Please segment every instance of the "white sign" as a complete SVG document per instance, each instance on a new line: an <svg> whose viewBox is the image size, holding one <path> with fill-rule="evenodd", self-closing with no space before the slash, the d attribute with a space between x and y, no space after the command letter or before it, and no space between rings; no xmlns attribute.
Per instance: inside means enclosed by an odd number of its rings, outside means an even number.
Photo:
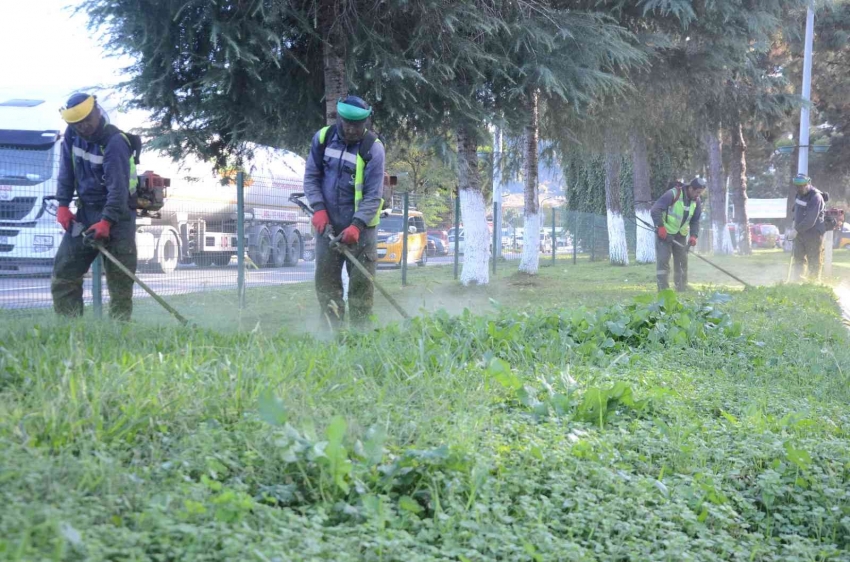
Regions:
<svg viewBox="0 0 850 562"><path fill-rule="evenodd" d="M747 213L751 223L755 219L784 219L787 214L787 198L777 198L773 199L747 199Z"/></svg>

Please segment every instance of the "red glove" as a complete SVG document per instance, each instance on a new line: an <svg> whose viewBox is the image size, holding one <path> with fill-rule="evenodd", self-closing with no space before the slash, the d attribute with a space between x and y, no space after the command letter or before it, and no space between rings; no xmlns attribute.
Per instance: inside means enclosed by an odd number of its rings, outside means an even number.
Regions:
<svg viewBox="0 0 850 562"><path fill-rule="evenodd" d="M94 232L94 240L108 239L110 234L111 223L104 219L92 225L86 232L87 233Z"/></svg>
<svg viewBox="0 0 850 562"><path fill-rule="evenodd" d="M660 239L665 240L666 240L668 234L666 229L663 225L656 230Z"/></svg>
<svg viewBox="0 0 850 562"><path fill-rule="evenodd" d="M311 220L313 226L320 235L323 234L325 229L330 223L329 216L326 210L320 210L313 213L312 222Z"/></svg>
<svg viewBox="0 0 850 562"><path fill-rule="evenodd" d="M353 224L343 230L340 241L345 245L356 245L359 241L360 229Z"/></svg>
<svg viewBox="0 0 850 562"><path fill-rule="evenodd" d="M692 246L692 247L697 245L697 238L694 236L690 236L689 239L689 245Z"/></svg>
<svg viewBox="0 0 850 562"><path fill-rule="evenodd" d="M57 210L56 214L57 222L62 226L65 231L69 230L74 219L74 214L70 210L68 206L60 206Z"/></svg>

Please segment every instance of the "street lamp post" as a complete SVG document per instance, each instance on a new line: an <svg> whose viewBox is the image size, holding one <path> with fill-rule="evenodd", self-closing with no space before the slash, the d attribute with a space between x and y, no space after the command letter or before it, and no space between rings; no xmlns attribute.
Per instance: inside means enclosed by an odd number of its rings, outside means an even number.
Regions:
<svg viewBox="0 0 850 562"><path fill-rule="evenodd" d="M810 115L809 104L811 97L811 80L813 49L813 38L814 10L811 2L807 9L804 54L804 60L802 94L804 105L801 109L799 140L800 149L798 155L798 174L808 175L809 137Z"/></svg>

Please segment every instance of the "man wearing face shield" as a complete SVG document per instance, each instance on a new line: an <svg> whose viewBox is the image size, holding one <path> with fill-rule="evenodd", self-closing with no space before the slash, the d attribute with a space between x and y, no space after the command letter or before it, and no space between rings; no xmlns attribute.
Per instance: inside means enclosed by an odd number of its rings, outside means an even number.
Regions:
<svg viewBox="0 0 850 562"><path fill-rule="evenodd" d="M793 242L793 265L792 280L796 281L801 278L804 267L808 267L808 278L812 280L820 280L823 258L823 240L826 229L824 217L824 198L821 192L812 186L809 177L803 174L799 174L792 179L797 191L794 206L794 226L788 236Z"/></svg>
<svg viewBox="0 0 850 562"><path fill-rule="evenodd" d="M370 281L354 266L346 263L345 256L331 248L324 229L332 228L334 235L341 235L340 242L348 247L374 277L376 269L377 253L376 229L382 204L385 157L384 146L370 128L371 107L359 97L347 96L337 102L337 124L323 128L314 135L305 170L304 183L305 194L314 212L312 223L317 233L315 283L321 314L332 327L338 328L344 319L345 305L343 298L342 267L346 266L349 277L349 304L352 324L358 326L367 324L372 310L374 289Z"/></svg>
<svg viewBox="0 0 850 562"><path fill-rule="evenodd" d="M129 270L135 272L137 263L135 236L136 213L131 207L131 197L138 183L131 144L128 136L109 123L92 94L73 94L59 113L68 126L64 134L61 152L57 192L57 220L66 232L54 260L51 287L54 309L61 316L80 316L83 312L83 277L98 254L97 249L85 243L84 236L90 236L102 244ZM107 259L105 269L110 301L110 317L128 321L132 312L133 281ZM78 198L76 215L70 211L69 205L75 194ZM74 232L73 223L81 224L84 232Z"/></svg>

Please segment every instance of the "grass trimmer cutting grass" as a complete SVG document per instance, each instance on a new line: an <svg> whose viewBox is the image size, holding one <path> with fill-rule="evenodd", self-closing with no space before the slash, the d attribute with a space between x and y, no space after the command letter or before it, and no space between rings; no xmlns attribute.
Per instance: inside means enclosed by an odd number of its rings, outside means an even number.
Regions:
<svg viewBox="0 0 850 562"><path fill-rule="evenodd" d="M752 288L752 285L743 280L716 264L696 253L692 254L693 255L729 276L743 285L748 288ZM635 217L637 221L643 224L645 228L654 232L655 232L655 228L651 225L638 217ZM674 239L670 238L672 242L680 247L684 248L686 247Z"/></svg>
<svg viewBox="0 0 850 562"><path fill-rule="evenodd" d="M330 247L344 255L348 261L354 265L390 303L399 313L404 319L410 319L410 317L391 295L379 284L360 261L350 252L346 246L340 243L340 236L334 236L331 226L328 226L325 230L324 234L330 241ZM293 193L289 198L290 202L294 203L311 216L313 215L313 211L305 202L300 199L306 195L303 193Z"/></svg>
<svg viewBox="0 0 850 562"><path fill-rule="evenodd" d="M184 326L189 325L189 321L150 288L123 264L108 250L103 245L100 241L94 239L92 235L86 234L84 237L84 243L95 248L108 260L143 289ZM81 235L83 224L74 222L73 225L74 231L71 233L75 236Z"/></svg>

